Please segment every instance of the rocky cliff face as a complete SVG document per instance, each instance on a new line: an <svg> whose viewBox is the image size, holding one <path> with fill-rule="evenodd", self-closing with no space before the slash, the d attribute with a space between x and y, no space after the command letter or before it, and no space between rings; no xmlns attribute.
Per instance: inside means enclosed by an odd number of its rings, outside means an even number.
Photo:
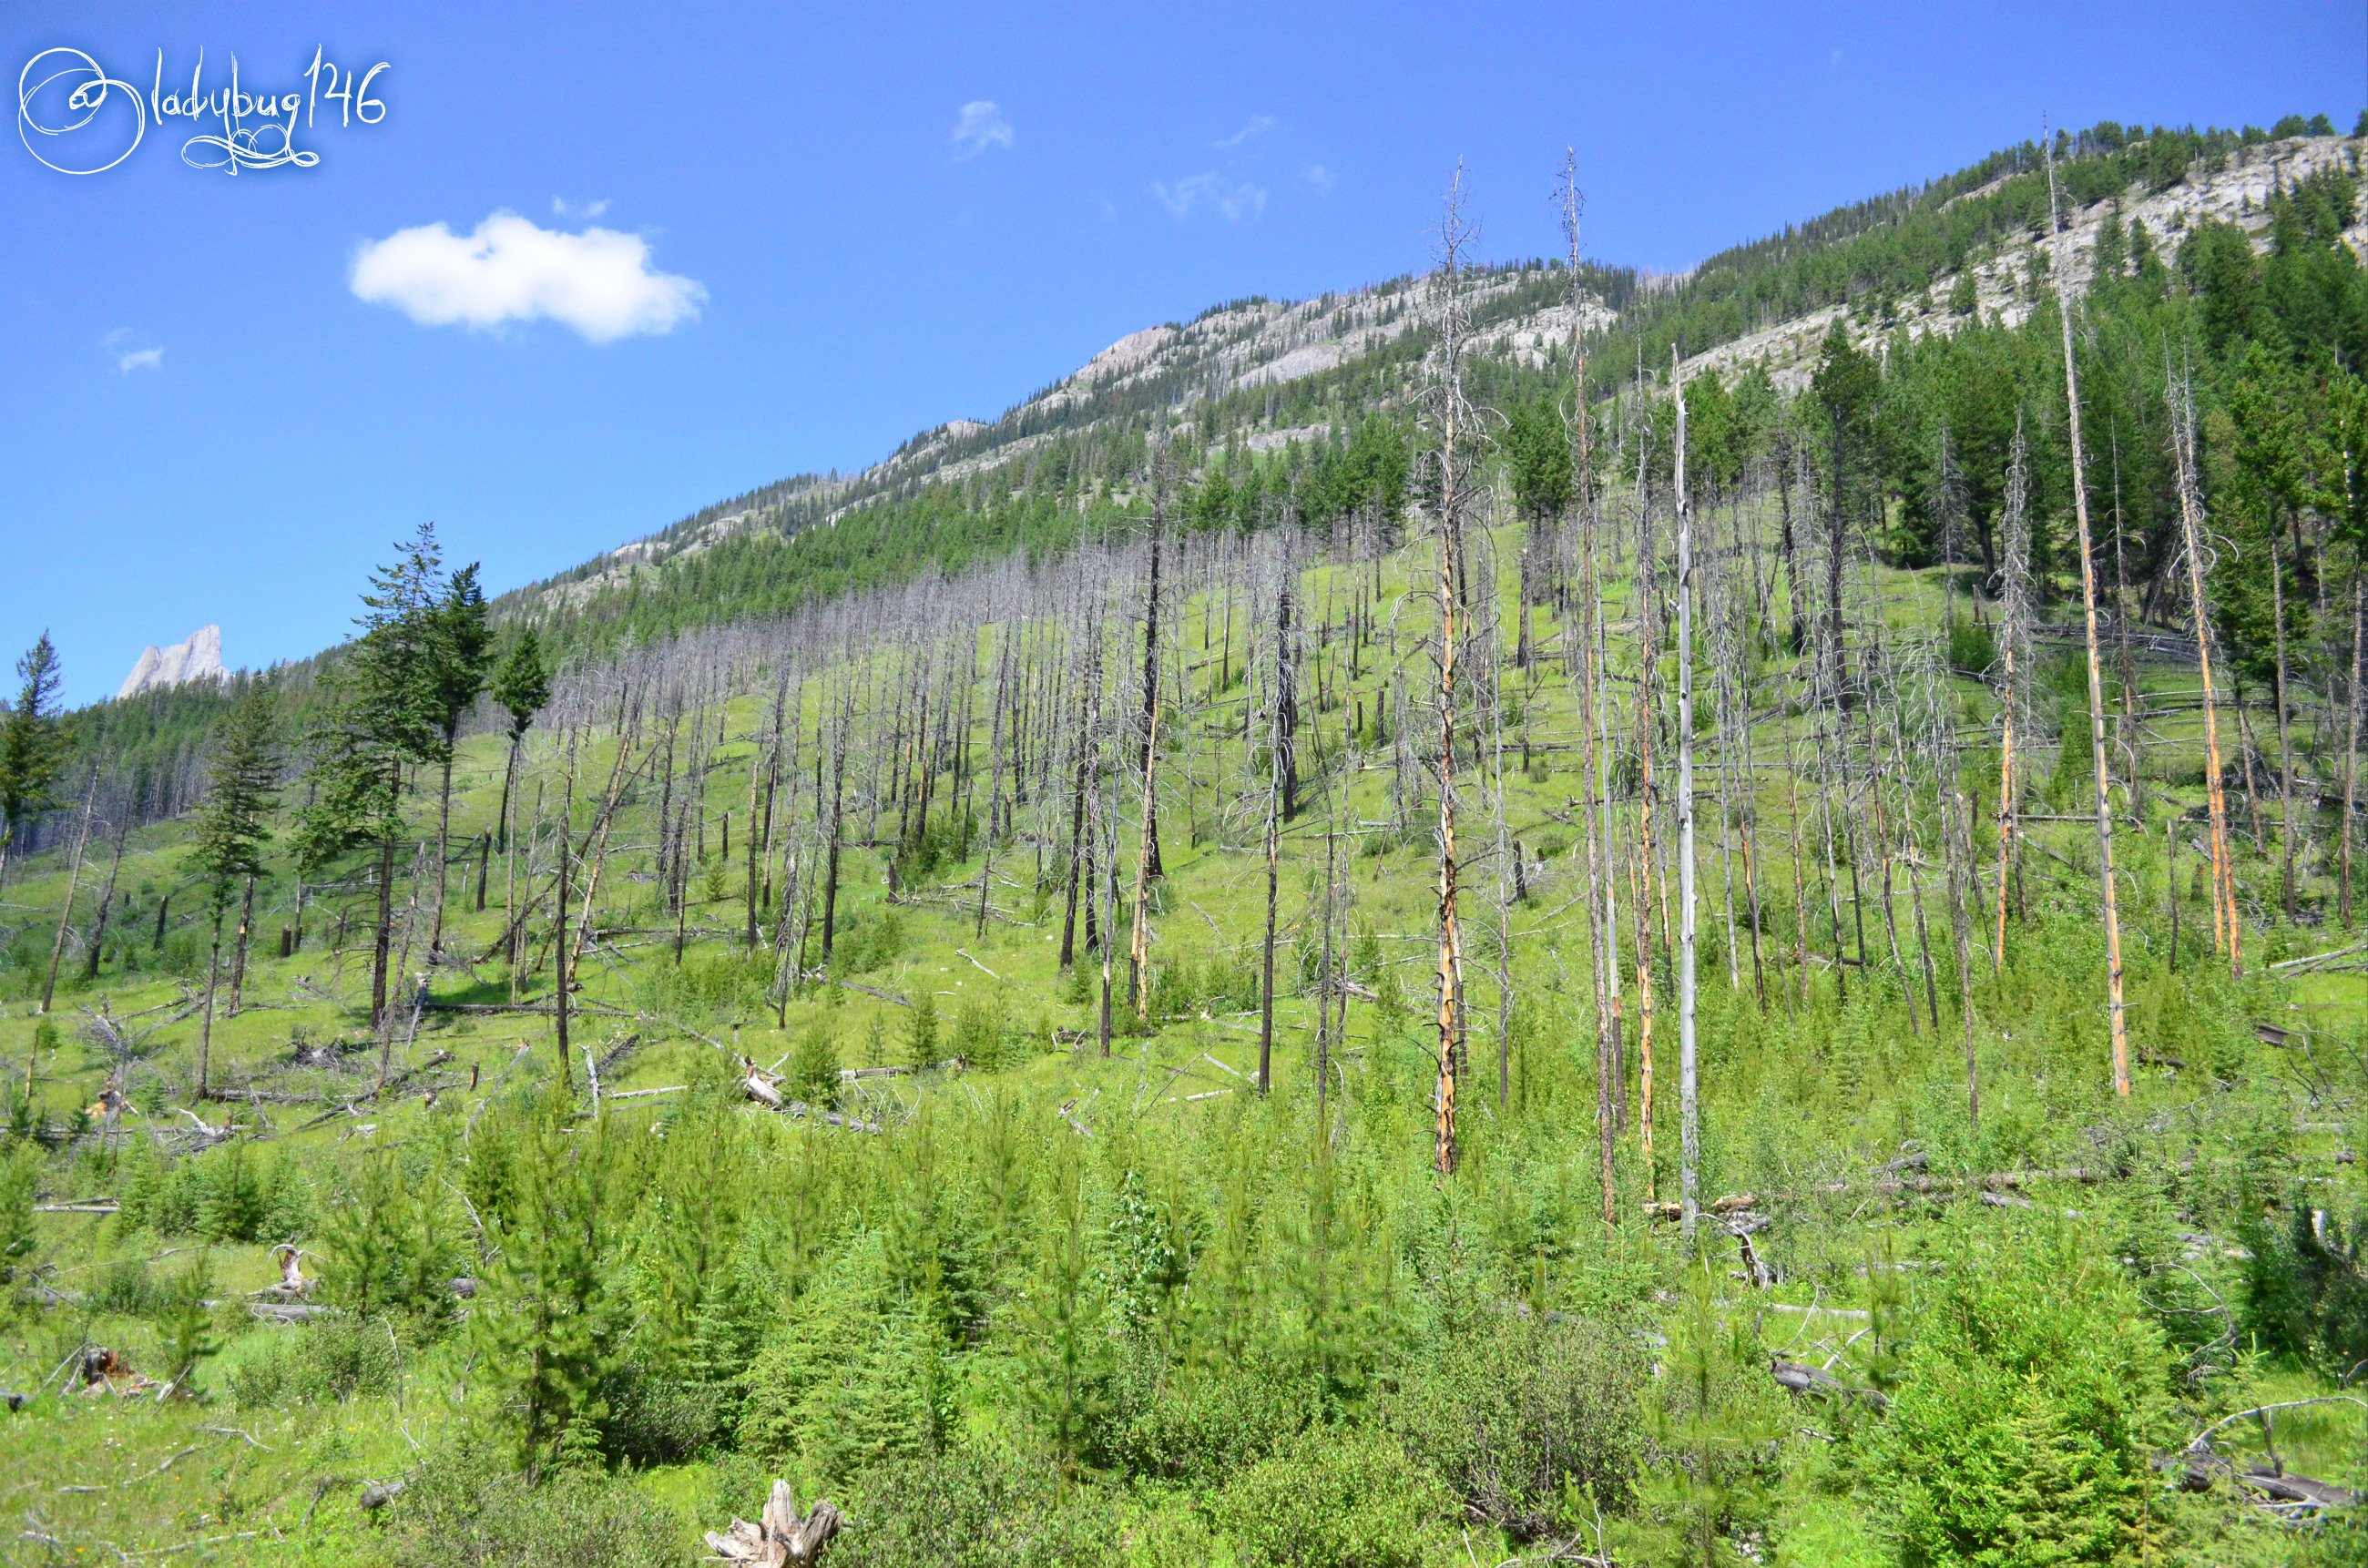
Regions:
<svg viewBox="0 0 2368 1568"><path fill-rule="evenodd" d="M118 693L119 701L149 690L177 686L199 680L225 681L230 677L222 662L220 627L211 624L197 631L180 643L163 648L151 645L145 649Z"/></svg>

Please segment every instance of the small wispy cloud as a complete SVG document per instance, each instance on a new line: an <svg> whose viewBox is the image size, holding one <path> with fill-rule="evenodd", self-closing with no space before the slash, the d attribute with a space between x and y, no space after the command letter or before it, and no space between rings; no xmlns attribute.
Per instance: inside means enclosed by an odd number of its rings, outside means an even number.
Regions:
<svg viewBox="0 0 2368 1568"><path fill-rule="evenodd" d="M554 197L552 202L552 210L554 216L567 220L593 220L603 216L612 204L608 199L581 202L572 202L564 198Z"/></svg>
<svg viewBox="0 0 2368 1568"><path fill-rule="evenodd" d="M1231 222L1261 215L1269 195L1265 188L1248 181L1237 181L1216 171L1206 171L1183 177L1172 183L1154 181L1152 192L1172 217L1181 222L1201 208L1214 209Z"/></svg>
<svg viewBox="0 0 2368 1568"><path fill-rule="evenodd" d="M1303 177L1308 185L1319 192L1329 192L1337 184L1337 175L1323 164L1309 164L1303 172Z"/></svg>
<svg viewBox="0 0 2368 1568"><path fill-rule="evenodd" d="M957 123L950 138L957 149L956 157L962 159L975 157L991 149L1010 150L1016 140L1015 129L996 102L989 100L973 100L962 106Z"/></svg>
<svg viewBox="0 0 2368 1568"><path fill-rule="evenodd" d="M125 347L133 335L130 328L124 327L108 332L101 340L101 349L114 358L120 373L128 374L136 369L160 370L165 349L162 345L136 349Z"/></svg>
<svg viewBox="0 0 2368 1568"><path fill-rule="evenodd" d="M454 234L444 222L405 229L358 247L351 265L350 290L360 301L397 308L423 325L459 324L483 331L545 317L564 324L593 343L604 343L632 334L664 334L682 321L696 321L707 290L696 280L656 270L643 237L595 227L578 233L547 230L514 212L495 211L467 234Z"/></svg>
<svg viewBox="0 0 2368 1568"><path fill-rule="evenodd" d="M1279 122L1274 117L1259 114L1255 115L1235 132L1212 143L1214 149L1223 152L1233 152L1238 150L1266 131L1276 127Z"/></svg>

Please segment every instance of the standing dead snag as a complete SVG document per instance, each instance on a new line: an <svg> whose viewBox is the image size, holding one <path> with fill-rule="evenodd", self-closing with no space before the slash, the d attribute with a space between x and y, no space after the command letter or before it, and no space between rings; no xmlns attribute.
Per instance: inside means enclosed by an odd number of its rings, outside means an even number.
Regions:
<svg viewBox="0 0 2368 1568"><path fill-rule="evenodd" d="M1456 1106L1458 1050L1463 1033L1461 937L1457 915L1458 876L1454 809L1454 690L1461 546L1458 439L1465 424L1462 379L1463 338L1459 270L1473 233L1463 215L1464 172L1460 162L1447 194L1440 231L1440 263L1433 281L1441 295L1438 378L1432 399L1440 434L1438 530L1439 642L1437 650L1439 722L1436 757L1438 878L1438 1056L1435 1170L1441 1177L1453 1175L1457 1162Z"/></svg>
<svg viewBox="0 0 2368 1568"><path fill-rule="evenodd" d="M2183 375L2172 383L2167 377L2166 398L2169 402L2181 512L2182 549L2187 563L2192 610L2201 671L2206 747L2206 783L2211 832L2213 898L2215 946L2227 952L2232 980L2242 980L2241 935L2230 856L2231 843L2212 670L2201 494L2194 470L2195 430L2192 392Z"/></svg>
<svg viewBox="0 0 2368 1568"><path fill-rule="evenodd" d="M1602 1218L1608 1233L1616 1221L1614 1085L1617 1080L1618 978L1616 947L1616 912L1611 903L1608 729L1600 675L1602 608L1597 574L1591 426L1587 400L1584 299L1579 282L1581 193L1576 184L1576 154L1567 148L1560 194L1571 290L1574 376L1571 416L1580 575L1576 607L1578 617L1575 704L1580 727L1581 771L1587 794L1584 835L1588 881L1588 913L1592 963L1590 977L1596 1015L1597 1129Z"/></svg>
<svg viewBox="0 0 2368 1568"><path fill-rule="evenodd" d="M1678 662L1677 807L1679 889L1679 953L1680 1194L1682 1234L1690 1246L1695 1235L1699 1144L1696 1046L1696 951L1695 836L1692 777L1692 697L1691 631L1693 565L1691 509L1686 481L1686 411L1679 361L1672 347L1672 393L1676 403L1676 442L1674 477L1677 537Z"/></svg>
<svg viewBox="0 0 2368 1568"><path fill-rule="evenodd" d="M734 1518L726 1532L705 1532L704 1540L717 1560L753 1568L811 1568L843 1524L838 1509L826 1500L817 1502L810 1515L800 1517L790 1483L776 1478L757 1524Z"/></svg>
<svg viewBox="0 0 2368 1568"><path fill-rule="evenodd" d="M2030 554L2027 445L2019 415L2009 457L2004 521L2004 560L2001 575L2002 597L1998 645L2002 667L2001 712L2002 740L1998 833L1999 848L1995 940L1991 952L1995 980L2002 972L2009 883L2015 862L2015 840L2020 801L2020 780L2015 769L2015 744L2019 722L2027 717L2030 672Z"/></svg>
<svg viewBox="0 0 2368 1568"><path fill-rule="evenodd" d="M1151 455L1153 502L1149 526L1147 583L1142 675L1142 722L1144 737L1140 756L1144 801L1142 869L1135 893L1138 903L1143 896L1143 879L1156 879L1165 874L1158 838L1156 808L1156 726L1159 670L1158 649L1163 531L1165 519L1167 472L1164 442L1156 442Z"/></svg>
<svg viewBox="0 0 2368 1568"><path fill-rule="evenodd" d="M2059 216L2052 145L2042 140L2047 157L2054 268L2066 381L2071 473L2080 555L2096 819L2100 858L2100 906L2107 949L2107 981L2114 1089L2118 1096L2127 1096L2130 1085L2123 968L2112 854L2110 785L2097 612L2096 573L2084 471L2080 404L2067 271L2070 258Z"/></svg>

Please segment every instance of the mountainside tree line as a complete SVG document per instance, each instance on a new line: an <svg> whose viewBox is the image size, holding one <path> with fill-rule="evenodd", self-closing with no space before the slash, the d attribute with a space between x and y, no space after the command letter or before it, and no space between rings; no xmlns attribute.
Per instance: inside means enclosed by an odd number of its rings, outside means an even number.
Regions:
<svg viewBox="0 0 2368 1568"><path fill-rule="evenodd" d="M0 752L1 803L74 817L8 982L51 1019L97 990L154 988L159 1014L85 1010L98 1111L36 1116L31 1047L17 1119L54 1171L122 1196L106 1235L312 1247L330 1315L279 1349L208 1349L195 1273L151 1292L171 1387L219 1355L241 1408L389 1397L449 1422L393 1508L390 1550L440 1563L512 1531L512 1557L665 1555L630 1468L703 1461L746 1513L760 1469L848 1501L833 1562L1155 1561L1386 1564L1459 1559L1457 1531L1599 1562L2347 1561L2354 1428L2335 1426L2363 1344L2359 1074L2337 1029L2254 1023L2351 955L2364 511L2355 176L2340 169L2276 194L2266 256L2226 225L2171 238L2112 228L2086 290L2052 262L2025 320L1863 347L1838 322L1803 390L1695 376L1622 327L1521 366L1488 363L1460 172L1438 233L1435 327L1393 402L1267 452L1193 417L1035 449L1017 465L763 543L724 540L541 623L507 625L424 529L371 581L357 635L292 708L249 691L217 722L186 867L205 954L169 988L107 954L108 894L80 904L109 824L82 800L36 649ZM263 985L336 1039L287 1038L246 1003ZM1584 289L1573 169L1557 285ZM415 1369L357 1361L353 1327L382 1329ZM199 1126L182 1150L142 1129L176 1099ZM60 1274L51 1312L113 1312ZM642 1051L670 1082L619 1091Z"/></svg>

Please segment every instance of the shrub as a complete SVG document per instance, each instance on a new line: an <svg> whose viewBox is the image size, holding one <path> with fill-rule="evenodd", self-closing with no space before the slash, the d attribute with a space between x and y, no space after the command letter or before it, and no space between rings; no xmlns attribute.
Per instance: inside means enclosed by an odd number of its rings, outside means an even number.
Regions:
<svg viewBox="0 0 2368 1568"><path fill-rule="evenodd" d="M1289 1451L1253 1466L1217 1496L1215 1510L1220 1528L1231 1540L1242 1568L1409 1568L1424 1561L1428 1518L1440 1503L1433 1483L1415 1470L1398 1445L1376 1430L1317 1428L1304 1435Z"/></svg>
<svg viewBox="0 0 2368 1568"><path fill-rule="evenodd" d="M868 1471L856 1485L849 1527L830 1550L832 1568L1029 1568L1096 1564L1117 1561L1120 1532L1106 1503L1089 1489L1061 1498L1042 1469L1007 1453L965 1444L936 1454L896 1460Z"/></svg>
<svg viewBox="0 0 2368 1568"><path fill-rule="evenodd" d="M1423 1471L1437 1476L1461 1497L1469 1517L1533 1540L1557 1526L1557 1507L1566 1494L1592 1486L1602 1499L1624 1495L1636 1461L1636 1395L1645 1372L1642 1352L1589 1324L1554 1324L1498 1313L1415 1360L1390 1407L1390 1424Z"/></svg>
<svg viewBox="0 0 2368 1568"><path fill-rule="evenodd" d="M1997 1233L1963 1221L1937 1296L1922 1314L1888 1420L1866 1430L1863 1457L1884 1498L1888 1526L1907 1564L2111 1563L2135 1560L2155 1446L2166 1440L2168 1352L2124 1275L2093 1237L2069 1225L2048 1225L2031 1233Z"/></svg>
<svg viewBox="0 0 2368 1568"><path fill-rule="evenodd" d="M669 1568L686 1560L684 1523L663 1503L632 1483L576 1466L553 1471L541 1484L530 1487L484 1448L463 1447L425 1462L396 1502L387 1555L403 1568L535 1568L563 1563L574 1568Z"/></svg>
<svg viewBox="0 0 2368 1568"><path fill-rule="evenodd" d="M2247 1266L2248 1304L2247 1325L2261 1343L2311 1362L2340 1380L2368 1360L2368 1210L2356 1215L2349 1225L2324 1214L2316 1226L2310 1210L2296 1209L2283 1227L2263 1221L2248 1227L2244 1242L2252 1257Z"/></svg>
<svg viewBox="0 0 2368 1568"><path fill-rule="evenodd" d="M722 1428L723 1392L709 1382L663 1376L632 1361L613 1369L598 1386L599 1405L606 1411L599 1422L602 1452L609 1459L644 1466L682 1461L694 1456L708 1445Z"/></svg>
<svg viewBox="0 0 2368 1568"><path fill-rule="evenodd" d="M245 1337L225 1358L220 1373L233 1399L243 1407L335 1403L357 1398L381 1396L393 1390L399 1369L398 1351L385 1324L333 1318L303 1327L272 1330Z"/></svg>
<svg viewBox="0 0 2368 1568"><path fill-rule="evenodd" d="M1167 1371L1156 1348L1139 1343L1135 1355L1115 1382L1118 1407L1101 1459L1133 1471L1201 1486L1213 1486L1281 1450L1317 1417L1321 1408L1320 1392L1308 1381L1289 1376L1268 1365L1217 1361L1207 1366Z"/></svg>

